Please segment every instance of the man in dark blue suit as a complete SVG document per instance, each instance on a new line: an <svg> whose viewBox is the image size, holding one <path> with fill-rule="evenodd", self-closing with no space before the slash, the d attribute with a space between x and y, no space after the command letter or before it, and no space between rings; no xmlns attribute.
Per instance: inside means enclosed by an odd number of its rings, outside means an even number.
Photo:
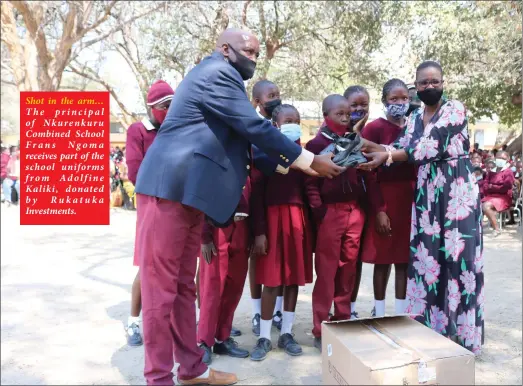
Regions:
<svg viewBox="0 0 523 386"><path fill-rule="evenodd" d="M332 163L330 155L316 156L289 140L268 122L260 118L248 100L243 81L252 78L259 53L259 43L256 37L246 31L230 29L222 33L218 41L216 51L191 70L178 87L165 120L141 164L137 179L137 240L136 245L141 271L143 332L145 349L145 377L148 385L172 385L173 355L178 364L178 380L183 384L232 384L238 381L235 375L209 369L202 361L202 351L197 347L195 307L196 294L194 281L202 227L205 215L216 224L226 224L230 221L239 202L250 167L249 151L251 142L284 168L291 167L301 169L310 174L332 178L345 170Z"/></svg>

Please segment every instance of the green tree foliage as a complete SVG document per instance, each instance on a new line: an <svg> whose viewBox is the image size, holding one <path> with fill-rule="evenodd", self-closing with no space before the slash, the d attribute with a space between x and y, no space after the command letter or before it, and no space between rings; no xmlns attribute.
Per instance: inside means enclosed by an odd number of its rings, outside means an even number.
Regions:
<svg viewBox="0 0 523 386"><path fill-rule="evenodd" d="M111 92L121 111L132 119L132 111L121 102L117 90L100 68L107 59L107 51L114 51L123 57L135 78L129 81L138 84L142 101L152 81L174 73L180 81L193 66L214 49L217 36L228 27L249 28L260 38L261 52L255 77L249 84L249 89L258 79L269 78L279 84L286 99L319 101L330 93L340 93L352 83L379 89L389 77L399 77L408 82L413 81L415 68L421 61L431 59L440 61L445 71L445 87L450 96L462 100L475 117L498 115L504 125L509 126L521 121L521 106L513 103L514 95L521 97L521 24L522 10L520 1L340 1L229 1L130 2L105 0L100 2L59 1L2 1L2 48L9 53L7 62L2 55L2 68L11 70L10 78L20 90L60 89L64 69Z"/></svg>
<svg viewBox="0 0 523 386"><path fill-rule="evenodd" d="M521 121L521 104L513 103L515 96L521 95L522 85L522 66L521 57L522 35L522 3L518 1L489 1L463 2L418 2L410 5L410 20L417 28L411 31L412 48L419 60L433 59L441 63L445 72L446 84L451 96L463 101L474 117L498 115L502 124L509 126ZM423 19L423 29L418 23Z"/></svg>

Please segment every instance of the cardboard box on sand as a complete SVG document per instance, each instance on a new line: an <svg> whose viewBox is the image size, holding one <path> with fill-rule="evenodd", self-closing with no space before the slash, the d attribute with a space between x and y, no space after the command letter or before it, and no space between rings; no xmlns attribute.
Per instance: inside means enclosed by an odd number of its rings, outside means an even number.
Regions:
<svg viewBox="0 0 523 386"><path fill-rule="evenodd" d="M381 318L365 318L349 321L325 322L322 326L322 362L323 384L330 385L475 385L475 357L471 352L407 316L394 316Z"/></svg>

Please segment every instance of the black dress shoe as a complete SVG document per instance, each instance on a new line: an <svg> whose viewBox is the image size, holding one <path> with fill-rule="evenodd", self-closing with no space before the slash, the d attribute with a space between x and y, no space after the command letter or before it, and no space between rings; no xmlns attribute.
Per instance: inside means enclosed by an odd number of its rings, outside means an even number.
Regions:
<svg viewBox="0 0 523 386"><path fill-rule="evenodd" d="M259 314L257 314L253 317L252 322L252 330L255 336L259 336L260 335L260 331L261 315Z"/></svg>
<svg viewBox="0 0 523 386"><path fill-rule="evenodd" d="M265 338L260 338L257 342L257 343L255 347L251 353L251 360L256 361L261 361L265 359L267 355L272 349L272 345L271 341Z"/></svg>
<svg viewBox="0 0 523 386"><path fill-rule="evenodd" d="M237 347L237 342L235 342L233 338L229 338L221 343L216 343L213 347L213 353L221 355L226 355L237 358L245 358L249 356L248 350L242 349Z"/></svg>
<svg viewBox="0 0 523 386"><path fill-rule="evenodd" d="M233 327L232 327L230 335L232 337L237 337L242 335L241 331L240 330Z"/></svg>
<svg viewBox="0 0 523 386"><path fill-rule="evenodd" d="M322 342L321 337L315 337L313 343L314 347L318 349L320 352L321 354L322 350Z"/></svg>
<svg viewBox="0 0 523 386"><path fill-rule="evenodd" d="M204 352L203 359L202 357L202 362L207 365L210 365L212 362L212 355L211 348L204 343L200 343L200 347Z"/></svg>
<svg viewBox="0 0 523 386"><path fill-rule="evenodd" d="M289 333L284 333L286 334L281 335L278 341L278 347L284 349L286 353L292 356L299 356L303 354L303 352L301 346L295 341L293 336Z"/></svg>

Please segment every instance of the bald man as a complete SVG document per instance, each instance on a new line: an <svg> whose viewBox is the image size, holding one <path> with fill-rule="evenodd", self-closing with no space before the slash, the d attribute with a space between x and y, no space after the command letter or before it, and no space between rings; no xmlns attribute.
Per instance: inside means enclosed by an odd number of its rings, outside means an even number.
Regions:
<svg viewBox="0 0 523 386"><path fill-rule="evenodd" d="M201 61L181 82L173 98L165 120L142 162L137 179L137 241L141 276L143 335L145 352L145 365L144 374L148 385L173 385L173 359L179 363L177 378L181 384L200 384L221 385L237 383L237 376L208 368L202 361L203 351L197 346L195 308L196 293L194 280L204 219L219 227L225 227L232 223L251 166L250 143L255 144L266 154L284 168L296 168L317 176L333 177L345 170L332 163L331 155L316 156L289 140L267 121L259 117L247 97L244 81L253 77L259 52L259 40L248 32L230 28L219 37L215 52Z"/></svg>

